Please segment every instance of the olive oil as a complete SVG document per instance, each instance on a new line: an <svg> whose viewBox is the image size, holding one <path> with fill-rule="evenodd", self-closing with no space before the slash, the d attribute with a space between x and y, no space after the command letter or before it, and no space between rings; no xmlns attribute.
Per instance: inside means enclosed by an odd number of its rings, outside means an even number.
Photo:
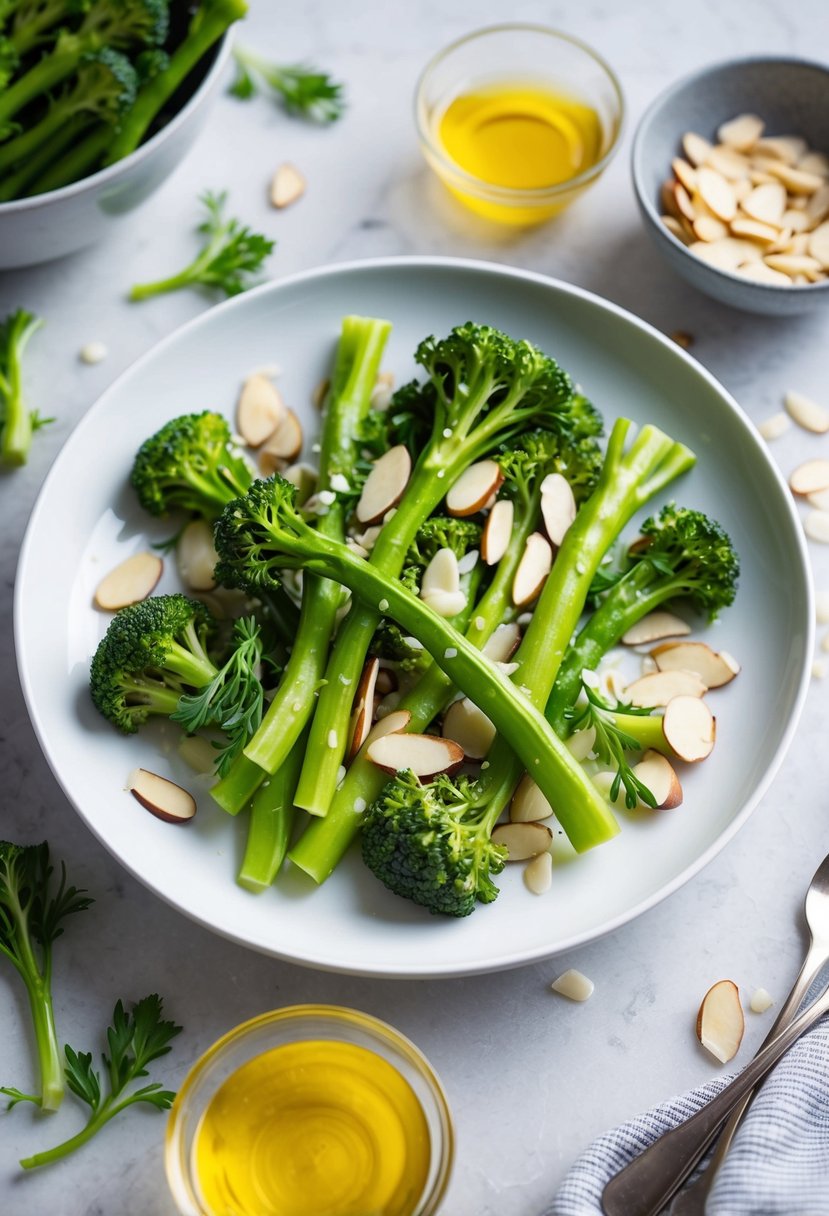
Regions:
<svg viewBox="0 0 829 1216"><path fill-rule="evenodd" d="M434 130L446 156L461 170L496 189L492 203L450 185L466 205L486 216L515 223L531 223L555 213L563 205L559 198L545 206L543 198L534 205L507 206L497 200L497 189L545 191L574 179L596 164L602 156L602 125L597 111L581 100L539 82L508 79L488 83L455 96L441 113L435 115Z"/></svg>
<svg viewBox="0 0 829 1216"><path fill-rule="evenodd" d="M412 1216L426 1184L430 1165L429 1131L422 1107L410 1085L392 1065L367 1048L335 1040L305 1040L273 1048L244 1064L221 1085L205 1110L193 1144L194 1168L204 1208L213 1216Z"/></svg>

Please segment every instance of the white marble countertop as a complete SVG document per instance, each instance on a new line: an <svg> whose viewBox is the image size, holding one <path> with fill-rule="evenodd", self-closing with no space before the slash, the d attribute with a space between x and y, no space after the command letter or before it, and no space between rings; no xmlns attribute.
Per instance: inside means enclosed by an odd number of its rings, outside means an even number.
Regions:
<svg viewBox="0 0 829 1216"><path fill-rule="evenodd" d="M179 264L195 219L195 196L206 187L230 189L234 210L280 241L269 267L274 277L326 262L396 253L469 255L531 268L588 287L668 331L681 328L695 335L694 353L758 421L777 410L787 388L826 398L827 316L778 321L731 312L682 286L653 255L638 221L627 170L630 134L646 103L674 78L709 61L755 50L812 54L829 39L829 12L820 0L695 5L524 3L507 11L493 0L369 0L356 6L313 0L289 9L255 0L244 38L285 61L310 58L347 82L350 107L342 124L323 132L290 122L262 99L245 107L223 96L195 150L146 206L111 227L96 248L54 264L0 276L0 316L20 303L48 318L28 361L31 400L59 420L38 437L27 469L1 479L0 608L0 835L25 841L47 837L75 880L96 895L96 909L72 924L56 953L55 1002L61 1036L80 1046L93 1044L117 997L159 990L186 1029L159 1074L175 1086L192 1060L230 1026L265 1009L301 1001L328 1001L357 1006L390 1021L421 1045L445 1081L458 1126L458 1161L445 1211L453 1216L530 1216L541 1212L568 1166L599 1132L656 1101L704 1080L718 1070L693 1037L694 1015L702 994L717 978L732 977L746 993L762 984L780 1001L797 971L803 943L802 898L812 872L829 847L824 766L829 715L829 683L813 680L798 735L768 795L727 850L672 898L613 935L562 958L513 972L445 982L390 982L321 974L262 957L199 929L138 885L83 827L56 786L33 736L17 685L11 633L12 590L18 546L42 478L73 426L110 381L161 336L208 306L196 293L181 293L138 308L123 301L126 286ZM423 169L411 122L411 97L418 69L435 49L470 29L508 17L551 23L587 40L607 56L623 80L631 113L623 148L597 189L552 226L494 244L439 196ZM162 1172L163 1117L135 1110L67 1163L21 1178L14 1161L56 1138L36 1114L20 1108L0 1122L0 1210L7 1216L173 1216ZM17 980L4 968L0 977L0 1081L24 1084L30 1065L24 999ZM284 158L299 164L311 183L303 203L279 216L266 205L265 187L272 168ZM573 1005L549 992L550 980L571 965L593 978L596 992L587 1005ZM828 443L792 429L772 450L785 471ZM110 356L95 368L80 364L77 350L93 338L107 343ZM769 1028L769 1015L748 1015L743 1061ZM829 587L829 550L812 547L817 586Z"/></svg>

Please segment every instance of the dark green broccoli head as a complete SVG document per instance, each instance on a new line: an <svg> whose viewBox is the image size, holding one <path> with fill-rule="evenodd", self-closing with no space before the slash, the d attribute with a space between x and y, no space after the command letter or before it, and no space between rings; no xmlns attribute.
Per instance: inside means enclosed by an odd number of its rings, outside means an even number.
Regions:
<svg viewBox="0 0 829 1216"><path fill-rule="evenodd" d="M648 562L658 577L667 579L673 595L688 597L698 611L706 613L711 620L735 599L740 568L739 558L728 535L717 522L699 511L678 507L671 502L655 517L648 518L640 530L647 543L633 550L629 556L634 563Z"/></svg>
<svg viewBox="0 0 829 1216"><path fill-rule="evenodd" d="M266 480L255 480L246 494L227 505L215 524L214 541L219 560L215 572L216 580L225 587L242 589L253 593L280 585L282 569L303 567L313 549L316 535L299 513L295 504L297 488L278 474Z"/></svg>
<svg viewBox="0 0 829 1216"><path fill-rule="evenodd" d="M153 516L163 516L174 510L193 511L211 523L227 504L247 491L254 477L249 465L233 441L227 420L217 412L205 411L173 418L143 443L135 458L130 480L142 506Z"/></svg>
<svg viewBox="0 0 829 1216"><path fill-rule="evenodd" d="M101 39L101 43L119 49L127 49L139 46L153 47L163 45L169 32L169 0L106 0L92 6L86 14L79 30L81 36Z"/></svg>
<svg viewBox="0 0 829 1216"><path fill-rule="evenodd" d="M77 77L67 97L67 111L92 113L113 124L134 104L138 87L138 74L126 55L107 47L84 56L78 71Z"/></svg>
<svg viewBox="0 0 829 1216"><path fill-rule="evenodd" d="M208 656L208 646L217 625L203 604L179 594L150 598L122 609L113 618L93 658L90 671L90 689L93 701L102 715L126 733L134 733L152 713L170 716L176 711L181 694L202 688L216 676L217 669Z"/></svg>
<svg viewBox="0 0 829 1216"><path fill-rule="evenodd" d="M601 450L595 438L591 436L576 437L538 428L522 434L516 442L502 445L494 457L500 465L506 481L506 492L517 495L527 503L538 490L543 479L551 473L560 473L571 485L576 501L580 504L592 493L602 468L603 458Z"/></svg>
<svg viewBox="0 0 829 1216"><path fill-rule="evenodd" d="M406 567L414 567L422 573L440 550L449 548L459 560L468 552L479 547L481 538L482 529L480 525L467 518L458 518L446 516L431 516L422 523L407 553L406 560Z"/></svg>
<svg viewBox="0 0 829 1216"><path fill-rule="evenodd" d="M428 908L432 913L458 917L470 915L477 901L488 903L497 898L498 890L490 877L503 869L507 856L506 848L493 844L474 805L475 789L465 777L453 780L441 775L425 786L409 771L398 774L385 788L381 796L367 809L362 826L362 855L367 866L392 892Z"/></svg>
<svg viewBox="0 0 829 1216"><path fill-rule="evenodd" d="M135 57L134 66L140 84L144 85L159 75L170 66L170 57L167 52L157 47L154 47L143 51Z"/></svg>

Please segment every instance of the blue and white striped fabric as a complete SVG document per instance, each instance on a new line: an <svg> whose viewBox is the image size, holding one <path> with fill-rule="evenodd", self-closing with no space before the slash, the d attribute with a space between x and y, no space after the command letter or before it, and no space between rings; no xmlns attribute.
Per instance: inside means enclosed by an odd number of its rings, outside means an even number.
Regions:
<svg viewBox="0 0 829 1216"><path fill-rule="evenodd" d="M747 1113L709 1195L705 1216L829 1216L829 1017L825 1018L787 1053L766 1080ZM725 1085L727 1076L665 1103L600 1137L571 1169L545 1216L601 1216L601 1192L609 1179L660 1135L693 1114Z"/></svg>

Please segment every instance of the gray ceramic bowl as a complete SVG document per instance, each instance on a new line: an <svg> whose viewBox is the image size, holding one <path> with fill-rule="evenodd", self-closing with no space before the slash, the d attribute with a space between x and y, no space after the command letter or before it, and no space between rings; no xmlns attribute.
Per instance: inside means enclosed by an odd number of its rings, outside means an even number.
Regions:
<svg viewBox="0 0 829 1216"><path fill-rule="evenodd" d="M665 227L660 218L659 196L661 184L670 174L671 159L679 154L681 136L689 130L714 140L719 124L744 112L756 113L765 120L767 134L797 134L805 138L813 150L829 152L829 67L799 59L766 56L726 62L689 75L660 95L650 106L637 127L632 150L632 171L637 200L648 232L667 263L697 289L735 308L757 313L783 315L803 313L829 304L829 279L816 284L789 287L760 283L721 271L698 259Z"/></svg>
<svg viewBox="0 0 829 1216"><path fill-rule="evenodd" d="M177 167L203 126L231 51L232 35L229 31L218 44L200 79L184 104L162 128L128 157L73 184L42 195L0 204L0 270L46 262L80 250L100 239L106 225L147 198Z"/></svg>

